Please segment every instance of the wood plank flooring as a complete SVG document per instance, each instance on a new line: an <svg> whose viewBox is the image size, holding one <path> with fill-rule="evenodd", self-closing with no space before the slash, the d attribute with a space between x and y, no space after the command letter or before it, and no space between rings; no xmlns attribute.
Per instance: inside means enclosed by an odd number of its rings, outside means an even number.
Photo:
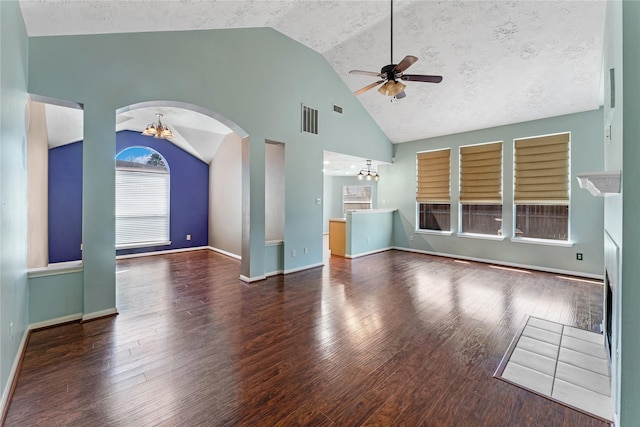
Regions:
<svg viewBox="0 0 640 427"><path fill-rule="evenodd" d="M43 425L112 426L276 426L295 425L340 426L606 426L602 422L491 377L511 340L529 315L594 331L602 319L602 284L571 280L552 274L491 267L487 265L396 251L390 251L352 260L332 256L323 267L246 285L239 281L240 262L207 250L117 261L117 295L119 316L33 332L6 421L7 426Z"/></svg>

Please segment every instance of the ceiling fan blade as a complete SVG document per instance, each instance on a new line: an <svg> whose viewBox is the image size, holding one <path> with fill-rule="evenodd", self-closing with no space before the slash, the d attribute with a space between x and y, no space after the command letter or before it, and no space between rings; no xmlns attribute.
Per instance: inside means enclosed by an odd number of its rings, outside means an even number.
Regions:
<svg viewBox="0 0 640 427"><path fill-rule="evenodd" d="M422 82L439 83L443 80L442 76L430 75L417 75L405 74L400 77L400 79L406 81L417 81Z"/></svg>
<svg viewBox="0 0 640 427"><path fill-rule="evenodd" d="M351 74L361 75L372 76L381 77L381 74L377 72L366 71L358 70L352 70L348 73Z"/></svg>
<svg viewBox="0 0 640 427"><path fill-rule="evenodd" d="M405 97L406 97L406 93L404 91L403 89L403 91L396 94L395 98L397 99L401 99Z"/></svg>
<svg viewBox="0 0 640 427"><path fill-rule="evenodd" d="M354 92L354 95L359 95L367 91L384 82L384 80L379 80L379 81L372 83Z"/></svg>
<svg viewBox="0 0 640 427"><path fill-rule="evenodd" d="M394 69L394 73L402 72L409 68L411 65L418 61L417 57L411 55L407 55L400 63L396 65Z"/></svg>

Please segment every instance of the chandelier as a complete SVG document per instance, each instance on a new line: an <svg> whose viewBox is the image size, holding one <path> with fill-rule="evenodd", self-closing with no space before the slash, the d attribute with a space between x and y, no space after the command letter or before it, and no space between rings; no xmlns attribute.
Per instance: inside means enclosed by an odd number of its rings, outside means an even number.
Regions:
<svg viewBox="0 0 640 427"><path fill-rule="evenodd" d="M367 159L366 164L366 168L362 168L358 174L357 177L358 180L365 180L369 181L373 180L377 182L379 180L380 176L377 172L376 170L371 167L372 163L372 161Z"/></svg>
<svg viewBox="0 0 640 427"><path fill-rule="evenodd" d="M161 117L164 115L160 113L155 113L158 118L157 123L152 123L148 125L142 133L142 135L148 136L152 136L159 139L168 139L173 138L173 134L169 127L161 122Z"/></svg>

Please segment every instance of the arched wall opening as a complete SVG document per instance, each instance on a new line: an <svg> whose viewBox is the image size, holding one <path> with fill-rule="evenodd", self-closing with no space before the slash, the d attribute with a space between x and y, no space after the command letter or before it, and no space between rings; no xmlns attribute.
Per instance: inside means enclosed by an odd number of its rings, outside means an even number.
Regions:
<svg viewBox="0 0 640 427"><path fill-rule="evenodd" d="M155 247L154 250L175 249L193 247L206 247L241 260L241 271L248 268L249 239L242 238L248 233L249 214L248 209L249 198L243 198L242 180L245 167L248 176L248 162L243 162L243 149L248 149L249 139L247 132L235 123L218 113L197 105L176 101L158 100L132 104L116 110L116 130L142 131L146 125L155 120L156 113L164 114L160 118L171 130L174 136L169 141L135 134L131 138L166 153L173 149L173 156L178 156L169 143L182 150L179 158L170 159L168 163L176 165L172 170L171 236L169 248ZM144 248L118 252L119 256L144 251ZM197 171L202 169L202 164L206 165L207 177ZM202 220L202 212L206 213L206 221Z"/></svg>

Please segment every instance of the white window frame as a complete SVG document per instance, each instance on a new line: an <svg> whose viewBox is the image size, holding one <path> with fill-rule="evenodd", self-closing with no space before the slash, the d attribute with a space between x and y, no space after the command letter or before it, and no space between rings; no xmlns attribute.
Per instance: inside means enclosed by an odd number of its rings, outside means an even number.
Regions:
<svg viewBox="0 0 640 427"><path fill-rule="evenodd" d="M517 243L525 243L551 246L570 247L574 245L572 238L572 225L571 221L572 201L572 183L571 179L572 161L572 139L573 135L571 131L564 131L543 135L536 135L527 137L515 138L513 140L512 160L513 170L513 179L512 177L514 200L515 198L515 179L516 170L515 166L516 158L515 145L516 141L537 138L548 137L565 134L569 134L568 154L569 158L568 165L568 175L569 181L568 190L567 239L565 240L544 238L518 237L516 224L517 212L517 204L512 199L512 208L513 212L512 225L512 236L510 240ZM535 205L534 202L528 205Z"/></svg>
<svg viewBox="0 0 640 427"><path fill-rule="evenodd" d="M348 211L358 210L363 208L355 209L349 209L345 206L348 204L358 204L356 205L368 204L369 206L368 208L364 208L365 210L372 209L373 203L373 185L363 184L344 184L342 187L342 212L344 217ZM345 201L345 187L370 188L370 193L369 191L370 196L369 200Z"/></svg>
<svg viewBox="0 0 640 427"><path fill-rule="evenodd" d="M163 156L166 171L129 167L116 167L116 249L123 249L170 245L170 172L166 160ZM135 180L139 182L129 182L131 193L127 200L120 197L123 180ZM166 214L154 212L154 208L164 210ZM136 230L141 224L147 225L144 229ZM160 197L156 197L152 194L160 192ZM156 228L150 228L153 232L149 233L149 226ZM158 152L149 148L153 152Z"/></svg>

